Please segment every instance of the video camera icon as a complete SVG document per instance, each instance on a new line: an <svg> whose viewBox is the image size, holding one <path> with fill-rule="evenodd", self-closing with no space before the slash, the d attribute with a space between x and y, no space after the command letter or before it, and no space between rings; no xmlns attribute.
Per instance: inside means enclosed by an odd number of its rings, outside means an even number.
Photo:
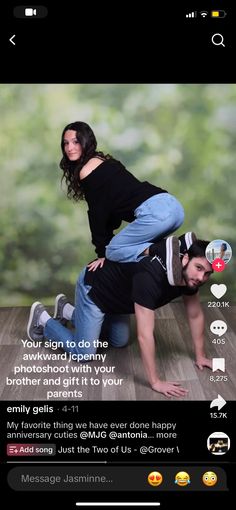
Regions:
<svg viewBox="0 0 236 510"><path fill-rule="evenodd" d="M37 10L36 8L32 9L34 8L25 8L25 16L36 16L37 14Z"/></svg>
<svg viewBox="0 0 236 510"><path fill-rule="evenodd" d="M40 18L45 18L48 14L48 8L42 5L33 6L29 6L19 5L21 6L16 6L13 11L13 13L14 17L19 18L26 18L31 19L35 18L39 19Z"/></svg>

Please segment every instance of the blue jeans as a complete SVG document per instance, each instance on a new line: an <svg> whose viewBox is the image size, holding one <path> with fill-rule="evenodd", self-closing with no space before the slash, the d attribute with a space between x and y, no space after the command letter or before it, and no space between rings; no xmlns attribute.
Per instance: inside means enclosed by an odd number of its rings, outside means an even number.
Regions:
<svg viewBox="0 0 236 510"><path fill-rule="evenodd" d="M130 319L129 315L107 314L103 313L98 307L90 298L87 293L92 288L84 283L84 277L86 269L85 267L77 280L75 298L75 309L73 313L72 320L74 327L73 331L65 327L58 321L53 319L49 319L46 324L44 330L44 338L63 343L63 349L68 352L83 355L94 354L97 350L93 343L100 338L104 341L108 341L111 346L118 347L122 347L128 344L130 328ZM67 345L67 342L75 342L72 347ZM81 344L86 342L86 346L77 345L79 341Z"/></svg>
<svg viewBox="0 0 236 510"><path fill-rule="evenodd" d="M137 208L135 209L134 214L136 219L117 234L112 239L106 247L106 258L116 262L137 262L141 260L139 255L152 244L154 239L157 240L166 236L178 229L184 221L184 211L182 206L175 197L166 192L153 196L144 202Z"/></svg>

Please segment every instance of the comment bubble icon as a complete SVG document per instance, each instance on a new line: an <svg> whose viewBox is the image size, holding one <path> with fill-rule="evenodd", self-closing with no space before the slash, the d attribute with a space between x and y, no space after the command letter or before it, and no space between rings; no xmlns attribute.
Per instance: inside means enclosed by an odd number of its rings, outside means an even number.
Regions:
<svg viewBox="0 0 236 510"><path fill-rule="evenodd" d="M224 321L220 320L214 320L210 325L210 329L213 334L218 336L219 337L225 334L227 330L227 325Z"/></svg>

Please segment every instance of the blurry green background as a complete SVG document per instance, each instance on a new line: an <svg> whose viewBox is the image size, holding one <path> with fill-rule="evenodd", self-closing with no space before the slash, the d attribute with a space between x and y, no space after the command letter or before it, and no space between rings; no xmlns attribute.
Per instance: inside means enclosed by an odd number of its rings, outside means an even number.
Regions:
<svg viewBox="0 0 236 510"><path fill-rule="evenodd" d="M65 189L61 188L61 171L58 166L61 156L60 144L61 132L66 124L78 120L90 123L98 142L98 148L113 155L141 180L147 180L167 190L178 198L184 206L186 216L184 224L178 231L178 235L192 229L199 237L211 240L221 238L229 242L235 254L236 180L236 85L154 84L79 84L0 85L1 134L0 139L0 260L1 271L0 306L30 305L35 298L50 304L57 293L64 292L73 300L74 287L78 274L84 265L96 256L91 242L85 202L74 203L67 199ZM233 278L235 264L233 256L225 271L214 276L211 283L227 283L228 291L225 299L235 296L236 284ZM202 295L206 299L215 299L209 292L210 282Z"/></svg>

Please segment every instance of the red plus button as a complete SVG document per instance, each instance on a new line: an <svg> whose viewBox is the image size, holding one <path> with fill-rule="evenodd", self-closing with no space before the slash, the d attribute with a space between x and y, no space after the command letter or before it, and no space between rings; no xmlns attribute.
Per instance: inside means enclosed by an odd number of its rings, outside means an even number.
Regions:
<svg viewBox="0 0 236 510"><path fill-rule="evenodd" d="M212 267L214 271L218 272L222 272L225 268L225 262L220 258L216 258L212 263Z"/></svg>

